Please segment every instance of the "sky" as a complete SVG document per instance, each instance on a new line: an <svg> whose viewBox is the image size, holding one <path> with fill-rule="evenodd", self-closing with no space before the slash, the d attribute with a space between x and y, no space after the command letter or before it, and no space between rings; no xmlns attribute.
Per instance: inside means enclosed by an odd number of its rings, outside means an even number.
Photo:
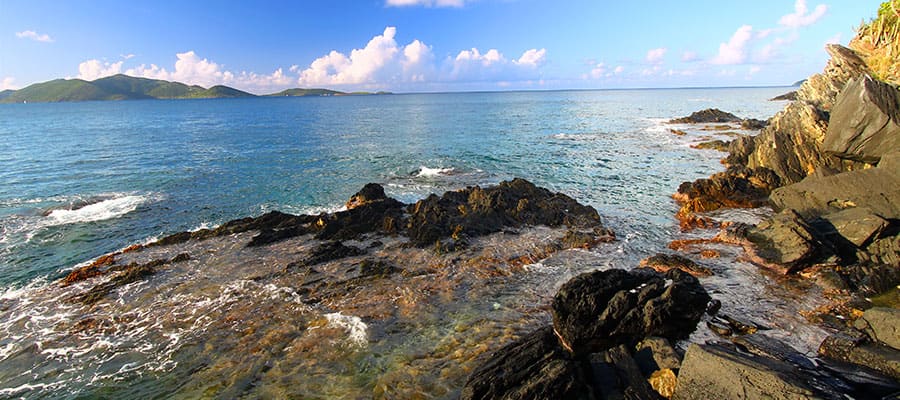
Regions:
<svg viewBox="0 0 900 400"><path fill-rule="evenodd" d="M829 57L823 47L828 43L847 44L861 22L875 16L880 0L758 0L754 1L586 0L392 0L214 1L0 0L0 89L15 89L57 78L97 79L117 73L208 86L223 84L261 95L293 87L402 92L647 88L787 85L821 71Z"/></svg>

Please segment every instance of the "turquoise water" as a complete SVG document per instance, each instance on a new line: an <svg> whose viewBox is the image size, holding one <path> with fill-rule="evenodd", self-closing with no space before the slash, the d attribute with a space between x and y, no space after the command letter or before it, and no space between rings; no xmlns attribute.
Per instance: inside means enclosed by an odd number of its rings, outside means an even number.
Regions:
<svg viewBox="0 0 900 400"><path fill-rule="evenodd" d="M419 94L361 97L99 102L0 105L0 266L0 286L19 286L37 278L55 278L76 264L109 252L162 235L211 225L276 209L300 214L338 209L349 196L367 182L384 183L390 195L411 202L433 192L521 176L595 206L617 231L637 234L636 252L651 251L674 226L670 196L680 182L708 175L722 154L688 150L684 139L671 134L661 121L714 106L747 117L766 119L783 105L765 100L783 92L785 88Z"/></svg>

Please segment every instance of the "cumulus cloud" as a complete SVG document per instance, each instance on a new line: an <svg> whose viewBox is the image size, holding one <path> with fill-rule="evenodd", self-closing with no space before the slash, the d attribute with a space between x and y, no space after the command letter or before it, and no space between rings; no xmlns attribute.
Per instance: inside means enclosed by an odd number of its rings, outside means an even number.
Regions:
<svg viewBox="0 0 900 400"><path fill-rule="evenodd" d="M385 5L391 7L423 6L430 7L460 7L465 6L466 0L386 0Z"/></svg>
<svg viewBox="0 0 900 400"><path fill-rule="evenodd" d="M30 39L35 41L44 42L51 42L55 41L47 34L40 34L32 30L25 30L27 31L17 32L15 35L19 38Z"/></svg>
<svg viewBox="0 0 900 400"><path fill-rule="evenodd" d="M646 57L646 61L653 64L661 63L663 60L667 51L667 48L656 48L648 51Z"/></svg>
<svg viewBox="0 0 900 400"><path fill-rule="evenodd" d="M0 91L5 90L15 90L19 88L14 84L15 79L12 77L4 77L0 82Z"/></svg>
<svg viewBox="0 0 900 400"><path fill-rule="evenodd" d="M80 63L78 67L79 73L78 78L85 80L90 81L105 77L122 73L123 62L121 61L113 63L105 62L96 59L92 59Z"/></svg>
<svg viewBox="0 0 900 400"><path fill-rule="evenodd" d="M780 25L792 28L797 28L811 25L819 21L828 11L828 6L824 4L818 4L810 14L805 0L796 0L795 5L795 12L793 13L782 16L779 22Z"/></svg>
<svg viewBox="0 0 900 400"><path fill-rule="evenodd" d="M397 80L397 73L405 68L409 71L429 59L430 47L417 40L406 46L401 50L394 38L396 34L396 27L387 27L382 34L372 38L363 49L353 49L348 56L335 50L313 61L310 66L302 71L298 81L299 85L343 85L374 84Z"/></svg>
<svg viewBox="0 0 900 400"><path fill-rule="evenodd" d="M518 60L514 61L516 64L524 66L537 67L541 65L545 60L546 53L546 49L543 48L539 50L535 49L526 50L523 54Z"/></svg>
<svg viewBox="0 0 900 400"><path fill-rule="evenodd" d="M753 36L753 28L749 25L743 25L735 32L727 43L721 43L718 54L710 61L712 64L725 65L742 64L747 58L747 44Z"/></svg>

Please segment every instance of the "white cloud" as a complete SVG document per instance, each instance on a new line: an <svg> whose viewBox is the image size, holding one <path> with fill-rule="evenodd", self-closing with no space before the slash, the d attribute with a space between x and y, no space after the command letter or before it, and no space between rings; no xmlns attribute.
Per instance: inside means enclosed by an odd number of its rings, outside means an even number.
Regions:
<svg viewBox="0 0 900 400"><path fill-rule="evenodd" d="M372 38L363 49L353 49L349 56L334 50L328 54L313 61L308 68L302 71L298 81L299 85L343 85L376 84L397 80L397 71L402 67L416 65L427 58L430 48L419 41L414 42L407 46L409 51L405 48L401 51L394 38L396 34L396 27L387 27L382 34Z"/></svg>
<svg viewBox="0 0 900 400"><path fill-rule="evenodd" d="M797 28L812 25L821 19L828 12L828 6L824 4L820 4L816 6L812 13L808 13L808 9L805 0L796 0L794 13L782 16L779 22L780 25L792 28Z"/></svg>
<svg viewBox="0 0 900 400"><path fill-rule="evenodd" d="M656 48L648 51L646 57L647 62L654 64L662 62L664 58L668 48Z"/></svg>
<svg viewBox="0 0 900 400"><path fill-rule="evenodd" d="M463 7L467 0L386 0L385 5L391 7L421 6L432 7Z"/></svg>
<svg viewBox="0 0 900 400"><path fill-rule="evenodd" d="M120 57L125 60L128 60L136 56L135 55L130 53L128 54L121 54Z"/></svg>
<svg viewBox="0 0 900 400"><path fill-rule="evenodd" d="M590 75L590 77L594 79L599 79L607 75L608 74L608 70L605 64L603 63L599 63L595 65L595 67L591 70Z"/></svg>
<svg viewBox="0 0 900 400"><path fill-rule="evenodd" d="M22 38L29 39L41 42L52 42L54 41L49 35L45 34L40 34L34 31L30 30L25 30L27 31L18 32L15 34L18 38Z"/></svg>
<svg viewBox="0 0 900 400"><path fill-rule="evenodd" d="M78 67L79 73L78 78L88 81L92 81L97 79L122 73L122 68L123 62L121 61L115 63L103 62L96 59L92 59L80 63Z"/></svg>
<svg viewBox="0 0 900 400"><path fill-rule="evenodd" d="M524 66L537 67L542 64L545 60L546 53L546 49L543 48L539 50L535 49L531 49L524 52L520 58L513 62L517 64Z"/></svg>
<svg viewBox="0 0 900 400"><path fill-rule="evenodd" d="M686 51L682 53L681 61L684 62L694 62L699 60L699 56L696 52L690 51Z"/></svg>
<svg viewBox="0 0 900 400"><path fill-rule="evenodd" d="M622 65L618 66L614 69L614 74L621 74L625 69Z"/></svg>
<svg viewBox="0 0 900 400"><path fill-rule="evenodd" d="M710 61L712 64L725 65L741 64L747 59L747 51L746 47L752 36L753 28L749 25L743 25L733 34L728 43L721 43L719 49L718 55Z"/></svg>
<svg viewBox="0 0 900 400"><path fill-rule="evenodd" d="M0 82L0 91L9 89L14 90L18 89L18 88L14 83L15 79L12 77L4 77Z"/></svg>

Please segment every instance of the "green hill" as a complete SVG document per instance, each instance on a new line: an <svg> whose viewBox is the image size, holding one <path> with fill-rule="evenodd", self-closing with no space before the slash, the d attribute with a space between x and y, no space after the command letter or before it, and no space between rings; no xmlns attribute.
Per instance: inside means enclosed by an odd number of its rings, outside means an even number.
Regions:
<svg viewBox="0 0 900 400"><path fill-rule="evenodd" d="M315 96L328 96L343 95L346 93L327 89L310 89L292 88L280 92L267 95L265 96L276 97L292 97Z"/></svg>
<svg viewBox="0 0 900 400"><path fill-rule="evenodd" d="M161 99L217 98L255 97L252 94L225 86L215 86L208 89L198 86L190 86L177 82L133 77L120 74L88 82L80 79L60 79L34 84L16 91L5 91L0 94L0 103L89 101L106 100Z"/></svg>

